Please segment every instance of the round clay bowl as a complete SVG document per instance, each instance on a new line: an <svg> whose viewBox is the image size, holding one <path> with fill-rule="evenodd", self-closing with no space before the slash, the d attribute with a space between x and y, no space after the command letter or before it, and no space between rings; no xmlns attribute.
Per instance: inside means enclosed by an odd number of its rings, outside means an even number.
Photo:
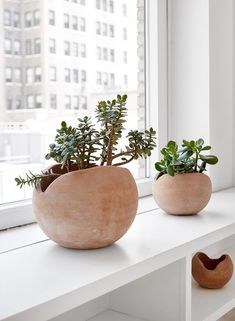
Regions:
<svg viewBox="0 0 235 321"><path fill-rule="evenodd" d="M212 191L212 186L210 178L206 175L202 173L186 173L182 174L176 174L175 176L171 176L167 174L160 176L153 182L152 192L155 200L159 207L169 214L180 215L192 215L197 213L201 211L208 203L210 199Z"/></svg>
<svg viewBox="0 0 235 321"><path fill-rule="evenodd" d="M87 249L105 247L112 244L124 235L132 223L136 215L138 199L136 183L128 169L109 166L105 166L70 172L63 175L56 179L42 192L40 188L34 189L33 196L33 207L36 218L40 226L46 235L60 245L68 248Z"/></svg>
<svg viewBox="0 0 235 321"><path fill-rule="evenodd" d="M212 289L217 289L221 288L228 283L232 276L233 272L233 264L231 259L229 255L223 255L217 259L212 259L208 257L205 253L199 252L194 255L192 262L192 274L196 282L202 287Z"/></svg>

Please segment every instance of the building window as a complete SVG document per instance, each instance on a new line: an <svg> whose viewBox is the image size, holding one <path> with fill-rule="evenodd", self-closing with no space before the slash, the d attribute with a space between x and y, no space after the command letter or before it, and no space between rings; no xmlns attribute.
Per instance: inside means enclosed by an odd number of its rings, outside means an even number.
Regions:
<svg viewBox="0 0 235 321"><path fill-rule="evenodd" d="M55 25L55 11L51 10L49 10L49 25Z"/></svg>
<svg viewBox="0 0 235 321"><path fill-rule="evenodd" d="M102 26L103 30L102 31L103 36L107 36L108 34L108 28L107 23L103 23Z"/></svg>
<svg viewBox="0 0 235 321"><path fill-rule="evenodd" d="M78 83L79 81L79 71L76 69L74 69L73 72L73 79L74 83Z"/></svg>
<svg viewBox="0 0 235 321"><path fill-rule="evenodd" d="M81 57L86 58L86 44L80 44L80 55Z"/></svg>
<svg viewBox="0 0 235 321"><path fill-rule="evenodd" d="M103 74L103 84L104 86L108 86L108 74L109 73L105 72Z"/></svg>
<svg viewBox="0 0 235 321"><path fill-rule="evenodd" d="M96 84L98 85L102 85L102 77L101 72L97 72L96 75Z"/></svg>
<svg viewBox="0 0 235 321"><path fill-rule="evenodd" d="M11 26L11 12L8 10L4 10L4 25L7 26Z"/></svg>
<svg viewBox="0 0 235 321"><path fill-rule="evenodd" d="M65 41L64 44L64 54L68 56L70 56L70 42L69 41Z"/></svg>
<svg viewBox="0 0 235 321"><path fill-rule="evenodd" d="M34 81L37 82L41 82L42 80L42 71L41 67L37 66L36 68L35 66L35 77Z"/></svg>
<svg viewBox="0 0 235 321"><path fill-rule="evenodd" d="M67 95L65 97L65 109L71 109L71 97Z"/></svg>
<svg viewBox="0 0 235 321"><path fill-rule="evenodd" d="M30 12L26 12L25 15L25 27L27 28L32 27L32 13Z"/></svg>
<svg viewBox="0 0 235 321"><path fill-rule="evenodd" d="M42 108L42 95L38 95L40 94L36 95L35 96L35 108Z"/></svg>
<svg viewBox="0 0 235 321"><path fill-rule="evenodd" d="M96 49L96 58L97 60L101 60L101 47L97 46Z"/></svg>
<svg viewBox="0 0 235 321"><path fill-rule="evenodd" d="M107 0L102 0L102 4L104 12L105 11L107 11Z"/></svg>
<svg viewBox="0 0 235 321"><path fill-rule="evenodd" d="M32 41L30 40L26 40L25 43L25 55L31 55L32 53Z"/></svg>
<svg viewBox="0 0 235 321"><path fill-rule="evenodd" d="M52 81L56 81L56 67L53 66L54 67L50 66L52 67L49 67L49 80Z"/></svg>
<svg viewBox="0 0 235 321"><path fill-rule="evenodd" d="M114 13L114 4L113 0L110 0L109 3L109 11L112 13Z"/></svg>
<svg viewBox="0 0 235 321"><path fill-rule="evenodd" d="M12 41L9 39L5 39L5 54L12 54Z"/></svg>
<svg viewBox="0 0 235 321"><path fill-rule="evenodd" d="M13 19L13 26L16 28L20 28L20 13L18 12L14 12Z"/></svg>
<svg viewBox="0 0 235 321"><path fill-rule="evenodd" d="M100 35L101 33L101 24L98 20L96 23L96 34Z"/></svg>
<svg viewBox="0 0 235 321"><path fill-rule="evenodd" d="M110 61L113 62L115 61L115 53L114 49L110 49Z"/></svg>
<svg viewBox="0 0 235 321"><path fill-rule="evenodd" d="M113 89L115 86L115 75L116 74L112 73L110 75L110 85Z"/></svg>
<svg viewBox="0 0 235 321"><path fill-rule="evenodd" d="M29 83L33 83L34 79L34 75L33 68L29 67L31 68L26 68L26 82Z"/></svg>
<svg viewBox="0 0 235 321"><path fill-rule="evenodd" d="M86 72L85 70L81 70L81 82L86 82L87 81L87 77Z"/></svg>
<svg viewBox="0 0 235 321"><path fill-rule="evenodd" d="M80 31L85 32L86 30L86 22L85 18L80 18Z"/></svg>
<svg viewBox="0 0 235 321"><path fill-rule="evenodd" d="M83 116L82 104L86 115L93 116L95 105L87 106L90 101L98 101L102 97L113 98L121 90L128 95L128 106L132 106L127 125L144 131L145 117L143 91L145 87L144 80L138 81L137 75L140 67L143 75L144 57L138 58L138 53L143 54L137 41L137 35L145 28L141 8L145 1L131 0L105 0L104 7L107 11L99 11L103 9L103 0L86 2L87 7L80 7L81 0L77 0L77 4L73 4L74 0L64 1L43 1L48 4L45 13L41 8L40 1L32 0L3 0L2 24L4 24L4 9L8 9L8 24L13 27L5 27L5 35L1 35L3 43L5 38L11 40L11 44L2 43L3 49L0 54L2 63L3 75L3 82L0 90L3 94L1 117L3 124L17 121L12 111L5 114L7 108L6 104L8 98L13 100L12 110L16 109L16 98L23 100L19 105L19 112L23 108L35 108L22 113L18 112L17 119L25 127L30 124L29 119L34 119L38 128L43 127L43 120L40 116L43 107L46 118L51 121L51 126L47 129L54 135L52 128L57 128L59 119L65 119L73 109L72 115L76 119ZM37 146L36 151L28 149L27 135L25 142L19 142L19 151L32 156L32 160L38 165L38 169L33 169L35 164L27 164L28 169L38 173L47 166L38 155L43 153L41 146ZM0 194L0 202L14 201L29 195L27 188L25 195L22 189L11 196L4 186L4 192ZM143 167L144 160L133 164L133 175L137 178L142 178L149 169ZM21 53L24 57L14 55L14 40L21 40ZM71 97L71 110L66 111L64 107L66 94ZM70 55L64 56L64 41L68 41L70 45ZM42 108L36 109L36 95L42 95ZM128 35L128 44L124 45L123 34L123 27L126 27ZM69 29L64 28L64 13L69 15ZM122 3L127 3L128 16L124 18L122 8ZM25 28L25 13L30 11L28 22L31 27ZM123 64L123 51L127 51L128 64ZM81 17L83 18L85 32L80 32ZM12 156L20 155L12 144ZM5 57L4 49L10 52L10 47L13 56ZM65 82L65 75L64 68L68 68L68 78L69 82ZM124 85L124 75L129 78L129 86ZM24 172L18 163L17 176ZM96 60L96 46L101 47L97 51L97 55L100 60ZM91 39L92 34L97 36L96 42ZM12 68L7 77L6 67ZM105 36L98 36L103 34L103 23L105 23L104 32ZM14 19L14 11L20 14ZM34 96L29 99L29 104L27 104L27 96ZM26 67L31 69L28 73L28 83ZM139 26L137 13L141 19ZM39 42L36 38L41 38L41 47ZM43 43L42 34L47 42ZM31 56L39 51L40 46L40 54ZM47 68L42 67L44 60ZM77 15L78 21L72 18ZM18 82L21 73L22 81ZM76 23L78 24L78 31L72 28L77 28ZM55 112L58 117L52 117ZM95 6L101 8L96 11ZM61 79L64 85L60 86ZM21 67L21 71L15 70ZM77 96L80 100L78 105ZM11 179L13 185L15 181ZM40 97L38 102L40 106ZM110 13L113 9L114 13Z"/></svg>
<svg viewBox="0 0 235 321"><path fill-rule="evenodd" d="M70 69L66 68L64 70L64 78L65 82L71 82L71 76Z"/></svg>
<svg viewBox="0 0 235 321"><path fill-rule="evenodd" d="M15 82L20 83L22 82L22 72L21 68L15 68L14 71L14 78Z"/></svg>
<svg viewBox="0 0 235 321"><path fill-rule="evenodd" d="M36 26L40 25L40 11L39 10L35 10L34 13L34 26Z"/></svg>
<svg viewBox="0 0 235 321"><path fill-rule="evenodd" d="M78 17L76 16L72 16L72 29L77 30L78 30Z"/></svg>
<svg viewBox="0 0 235 321"><path fill-rule="evenodd" d="M50 94L50 108L52 109L56 109L57 107L57 98L56 94Z"/></svg>
<svg viewBox="0 0 235 321"><path fill-rule="evenodd" d="M101 0L96 0L96 9L99 9L97 10L101 9Z"/></svg>
<svg viewBox="0 0 235 321"><path fill-rule="evenodd" d="M73 99L73 109L78 110L79 108L79 96L74 96Z"/></svg>
<svg viewBox="0 0 235 321"><path fill-rule="evenodd" d="M14 40L14 54L16 55L20 55L21 53L21 42L18 40Z"/></svg>
<svg viewBox="0 0 235 321"><path fill-rule="evenodd" d="M5 81L8 82L8 83L13 81L13 71L11 67L6 67L5 72Z"/></svg>
<svg viewBox="0 0 235 321"><path fill-rule="evenodd" d="M40 38L36 38L35 40L34 38L34 53L36 54L40 54L41 52L41 42Z"/></svg>
<svg viewBox="0 0 235 321"><path fill-rule="evenodd" d="M78 57L79 55L79 48L78 43L74 42L73 43L72 45L73 49L73 56Z"/></svg>
<svg viewBox="0 0 235 321"><path fill-rule="evenodd" d="M113 38L114 36L114 25L109 25L109 36Z"/></svg>
<svg viewBox="0 0 235 321"><path fill-rule="evenodd" d="M64 14L64 26L65 28L69 28L69 18L70 18L68 14Z"/></svg>
<svg viewBox="0 0 235 321"><path fill-rule="evenodd" d="M122 5L122 10L123 16L127 16L127 5L125 4Z"/></svg>
<svg viewBox="0 0 235 321"><path fill-rule="evenodd" d="M16 99L15 102L15 109L22 109L22 100L20 99Z"/></svg>
<svg viewBox="0 0 235 321"><path fill-rule="evenodd" d="M9 98L8 97L6 104L7 102L7 110L12 110L13 108L13 100Z"/></svg>
<svg viewBox="0 0 235 321"><path fill-rule="evenodd" d="M28 109L33 109L34 107L34 96L32 95L28 95L26 100L26 104Z"/></svg>
<svg viewBox="0 0 235 321"><path fill-rule="evenodd" d="M123 39L126 40L127 40L127 29L125 28L123 28Z"/></svg>
<svg viewBox="0 0 235 321"><path fill-rule="evenodd" d="M107 61L108 59L108 49L107 48L103 48L103 60Z"/></svg>
<svg viewBox="0 0 235 321"><path fill-rule="evenodd" d="M56 52L56 40L52 38L50 38L49 41L49 52L55 54Z"/></svg>
<svg viewBox="0 0 235 321"><path fill-rule="evenodd" d="M87 108L87 97L85 96L80 96L80 105L81 109L82 109L86 110Z"/></svg>

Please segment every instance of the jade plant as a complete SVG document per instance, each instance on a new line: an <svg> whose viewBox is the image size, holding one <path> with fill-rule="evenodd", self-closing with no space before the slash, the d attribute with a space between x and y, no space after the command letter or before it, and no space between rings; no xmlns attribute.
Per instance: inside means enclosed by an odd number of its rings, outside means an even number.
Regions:
<svg viewBox="0 0 235 321"><path fill-rule="evenodd" d="M176 174L197 172L201 173L206 170L206 164L214 165L218 162L218 158L213 155L204 155L203 152L211 149L211 146L207 145L204 145L204 141L201 137L197 140L190 140L192 141L183 140L181 148L180 149L175 141L169 141L165 147L160 151L163 157L160 161L155 163L155 168L160 174L158 175L168 174L172 176Z"/></svg>
<svg viewBox="0 0 235 321"><path fill-rule="evenodd" d="M45 157L47 160L52 159L60 165L61 173L53 173L51 169L36 175L29 171L25 178L20 176L15 179L16 183L20 188L26 184L33 186L37 186L41 179L49 177L51 181L63 174L75 170L82 170L97 166L119 166L127 164L133 160L137 160L139 157L146 158L151 155L151 151L155 148L156 131L152 128L144 131L131 130L126 134L127 143L124 149L119 150L118 147L119 142L123 135L124 129L124 125L126 121L127 111L126 105L127 95L117 95L117 98L110 101L100 101L97 106L95 112L97 123L101 125L97 129L90 117L86 116L82 118L78 118L78 123L76 127L72 127L62 120L61 126L58 130L53 143L49 145L49 150Z"/></svg>

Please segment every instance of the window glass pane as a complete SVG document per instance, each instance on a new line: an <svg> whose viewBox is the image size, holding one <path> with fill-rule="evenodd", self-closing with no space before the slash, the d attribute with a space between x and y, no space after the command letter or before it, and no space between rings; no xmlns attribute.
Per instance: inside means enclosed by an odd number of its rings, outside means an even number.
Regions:
<svg viewBox="0 0 235 321"><path fill-rule="evenodd" d="M34 173L38 173L49 164L44 157L48 150L48 144L52 142L62 119L75 126L77 118L88 114L96 122L94 110L98 101L116 98L116 94L127 94L128 121L124 126L128 129L135 129L144 130L145 126L144 41L144 1L131 0L77 0L63 1L61 6L55 1L30 1L20 0L14 1L4 0L0 2L2 18L0 28L0 39L4 49L0 52L2 64L0 71L0 91L3 97L0 107L0 203L5 203L30 198L32 190L26 187L21 190L15 186L14 177L22 175L29 170ZM146 177L145 161L141 159L126 165L137 179ZM124 137L120 142L119 148L123 148L127 143Z"/></svg>

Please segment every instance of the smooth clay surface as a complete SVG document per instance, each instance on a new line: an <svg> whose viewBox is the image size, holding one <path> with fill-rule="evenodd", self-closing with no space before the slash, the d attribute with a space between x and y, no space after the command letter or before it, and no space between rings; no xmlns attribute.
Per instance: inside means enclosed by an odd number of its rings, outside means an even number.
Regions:
<svg viewBox="0 0 235 321"><path fill-rule="evenodd" d="M154 198L159 207L169 214L180 215L192 215L197 213L201 211L208 203L210 199L212 191L212 187L210 178L206 175L202 173L185 173L183 174L176 174L175 176L171 176L167 174L162 175L153 182L153 187L152 189Z"/></svg>
<svg viewBox="0 0 235 321"><path fill-rule="evenodd" d="M104 167L97 167L84 170L70 172L61 176L51 183L44 192L38 189L34 189L33 196L33 205L36 218L40 226L47 236L59 244L65 247L83 249L88 249L104 247L112 244L124 235L134 220L137 210L138 197L136 184L134 179L128 169L109 166Z"/></svg>
<svg viewBox="0 0 235 321"><path fill-rule="evenodd" d="M229 255L223 255L217 259L212 259L208 257L205 253L199 252L194 255L192 262L192 274L195 280L200 286L211 289L218 289L224 287L228 283L232 276L233 272L233 264L231 259Z"/></svg>

